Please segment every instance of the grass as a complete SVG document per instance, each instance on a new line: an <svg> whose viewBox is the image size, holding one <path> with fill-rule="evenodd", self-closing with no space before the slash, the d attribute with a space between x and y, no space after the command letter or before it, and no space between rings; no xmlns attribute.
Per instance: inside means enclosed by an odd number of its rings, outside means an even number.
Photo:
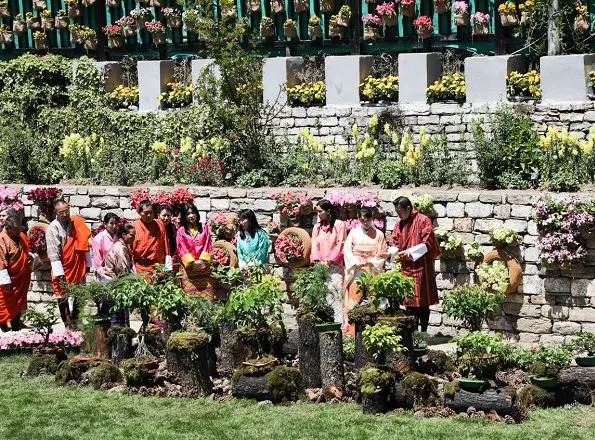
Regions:
<svg viewBox="0 0 595 440"><path fill-rule="evenodd" d="M147 398L106 393L86 388L56 387L52 377L29 378L19 376L28 363L28 356L0 357L0 439L13 440L96 440L225 439L236 440L319 439L323 440L396 439L510 440L517 439L595 439L595 407L577 407L570 409L540 410L532 413L529 420L519 425L508 425L483 421L434 418L422 419L408 415L364 416L357 404L322 405L304 404L285 406L257 406L255 402L236 400L223 403L202 399Z"/></svg>

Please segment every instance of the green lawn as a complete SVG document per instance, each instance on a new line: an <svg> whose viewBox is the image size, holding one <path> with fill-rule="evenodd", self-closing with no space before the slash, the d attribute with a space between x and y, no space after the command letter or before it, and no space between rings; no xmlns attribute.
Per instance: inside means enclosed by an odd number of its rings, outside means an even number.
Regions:
<svg viewBox="0 0 595 440"><path fill-rule="evenodd" d="M81 439L89 440L186 439L274 440L279 439L388 439L403 440L454 439L458 440L567 439L595 439L595 407L577 407L570 410L543 410L533 413L529 420L520 425L439 418L421 419L406 415L364 416L359 406L354 404L328 405L303 404L288 406L258 406L252 402L235 400L225 403L202 400L163 398L148 398L110 394L89 389L55 387L52 377L30 378L18 376L28 363L27 356L0 357L0 440L58 440Z"/></svg>

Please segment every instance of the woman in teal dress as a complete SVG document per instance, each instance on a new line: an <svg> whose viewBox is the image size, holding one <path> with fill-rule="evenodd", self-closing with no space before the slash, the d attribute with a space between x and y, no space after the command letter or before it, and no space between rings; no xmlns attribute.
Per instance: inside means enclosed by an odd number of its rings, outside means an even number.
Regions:
<svg viewBox="0 0 595 440"><path fill-rule="evenodd" d="M269 255L270 241L268 235L259 225L253 211L249 209L241 211L238 216L239 224L239 230L236 242L237 253L239 268L244 269L249 266L267 264L269 260L268 253Z"/></svg>

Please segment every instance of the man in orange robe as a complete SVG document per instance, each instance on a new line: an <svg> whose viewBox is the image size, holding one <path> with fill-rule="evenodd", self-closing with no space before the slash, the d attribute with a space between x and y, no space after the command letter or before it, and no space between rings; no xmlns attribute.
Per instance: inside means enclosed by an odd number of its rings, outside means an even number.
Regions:
<svg viewBox="0 0 595 440"><path fill-rule="evenodd" d="M20 327L20 318L21 312L26 305L31 276L32 257L29 253L27 236L22 232L20 220L16 217L8 217L4 223L4 227L0 235L0 328L4 331L8 330L8 322L12 331L18 331Z"/></svg>
<svg viewBox="0 0 595 440"><path fill-rule="evenodd" d="M140 218L132 222L132 226L135 228L136 234L132 248L132 253L136 271L138 273L153 273L154 269L153 265L158 264L165 265L167 270L172 270L172 261L169 244L164 224L159 220L154 219L153 203L148 200L143 200L139 205L138 210Z"/></svg>
<svg viewBox="0 0 595 440"><path fill-rule="evenodd" d="M80 216L70 216L70 208L67 202L63 200L57 200L54 204L56 219L50 223L46 232L46 240L48 255L52 267L51 275L54 294L59 297L58 302L61 316L65 325L70 328L74 327L78 314L78 308L75 300L70 301L64 294L62 284L83 284L92 262L89 247L89 240L91 236L91 231Z"/></svg>

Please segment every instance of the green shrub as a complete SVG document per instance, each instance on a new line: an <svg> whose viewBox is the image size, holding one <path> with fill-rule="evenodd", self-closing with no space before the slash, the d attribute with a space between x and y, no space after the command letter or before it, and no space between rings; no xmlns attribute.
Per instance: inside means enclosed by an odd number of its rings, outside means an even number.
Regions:
<svg viewBox="0 0 595 440"><path fill-rule="evenodd" d="M502 303L505 296L500 293L491 293L476 285L471 285L467 286L460 286L444 294L443 302L443 309L445 314L449 317L456 319L461 320L463 325L473 331L479 331L484 323L493 317L495 312Z"/></svg>
<svg viewBox="0 0 595 440"><path fill-rule="evenodd" d="M407 183L406 167L401 160L383 160L378 163L378 169L377 176L379 184L384 188L392 189L401 187Z"/></svg>
<svg viewBox="0 0 595 440"><path fill-rule="evenodd" d="M389 387L394 378L390 371L377 367L366 366L361 372L359 381L362 394L373 394L376 390L385 389Z"/></svg>
<svg viewBox="0 0 595 440"><path fill-rule="evenodd" d="M294 401L298 400L304 391L303 377L299 370L295 368L284 366L276 366L271 372L266 375L266 379L267 385L271 399L274 403L280 403Z"/></svg>
<svg viewBox="0 0 595 440"><path fill-rule="evenodd" d="M362 335L365 348L370 352L375 359L379 359L384 356L388 356L392 353L399 352L406 350L401 343L401 337L398 329L396 326L383 322L379 322L372 326L367 326Z"/></svg>

